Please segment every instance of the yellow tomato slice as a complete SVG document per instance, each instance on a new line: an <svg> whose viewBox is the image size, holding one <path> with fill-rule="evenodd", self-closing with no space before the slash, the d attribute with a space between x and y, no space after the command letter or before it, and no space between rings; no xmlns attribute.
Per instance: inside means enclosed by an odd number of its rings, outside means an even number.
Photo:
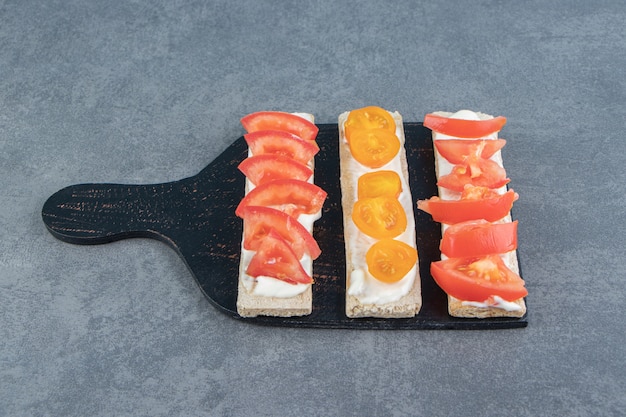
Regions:
<svg viewBox="0 0 626 417"><path fill-rule="evenodd" d="M354 131L349 142L350 150L353 157L361 164L371 168L380 168L389 162L395 157L399 150L401 145L399 140L395 133L387 130L377 129L371 130L362 130Z"/></svg>
<svg viewBox="0 0 626 417"><path fill-rule="evenodd" d="M402 206L396 198L380 196L382 197L365 198L357 200L353 207L352 218L356 226L364 233L376 239L391 238L398 236L407 228L407 220L405 212Z"/></svg>
<svg viewBox="0 0 626 417"><path fill-rule="evenodd" d="M346 139L349 143L353 132L359 130L363 130L380 129L387 130L391 132L395 132L395 122L391 114L384 109L376 106L369 106L359 109L353 110L350 112L344 125Z"/></svg>
<svg viewBox="0 0 626 417"><path fill-rule="evenodd" d="M358 195L358 199L385 196L398 198L402 190L402 186L400 177L395 171L387 170L381 170L361 175L358 179L358 187L357 191Z"/></svg>
<svg viewBox="0 0 626 417"><path fill-rule="evenodd" d="M418 257L416 249L403 242L391 239L382 239L371 246L366 255L366 260L370 274L379 281L390 283L396 282L402 279L416 264Z"/></svg>

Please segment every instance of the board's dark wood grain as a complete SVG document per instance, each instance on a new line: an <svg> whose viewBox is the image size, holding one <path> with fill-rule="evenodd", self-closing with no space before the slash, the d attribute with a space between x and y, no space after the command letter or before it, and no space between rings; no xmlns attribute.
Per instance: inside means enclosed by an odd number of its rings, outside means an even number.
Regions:
<svg viewBox="0 0 626 417"><path fill-rule="evenodd" d="M424 213L415 209L415 218L422 284L423 306L418 316L410 319L349 319L344 315L345 258L339 178L338 143L337 124L319 125L318 142L321 150L316 159L315 180L328 194L321 219L315 223L314 234L323 252L314 264L313 311L308 317L276 318L271 317L241 318L236 312L237 282L242 223L233 213L244 192L244 177L236 167L247 156L247 145L241 137L197 175L175 182L145 185L101 184L80 184L65 188L52 195L43 206L42 218L49 231L60 240L76 244L100 244L127 238L140 237L158 239L175 249L185 262L207 299L221 311L245 322L277 326L370 329L492 329L526 327L528 318L459 319L448 316L445 295L434 282L429 272L430 261L439 259L440 226ZM437 193L432 143L429 130L418 123L406 123L405 127L407 156L409 163L410 186L414 200L428 198Z"/></svg>

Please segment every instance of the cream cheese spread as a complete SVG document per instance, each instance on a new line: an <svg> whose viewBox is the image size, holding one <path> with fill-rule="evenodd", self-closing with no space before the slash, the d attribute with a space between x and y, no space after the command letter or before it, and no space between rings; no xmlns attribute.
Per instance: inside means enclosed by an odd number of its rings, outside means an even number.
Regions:
<svg viewBox="0 0 626 417"><path fill-rule="evenodd" d="M462 305L467 306L471 306L479 308L500 308L507 311L518 311L522 310L522 307L516 303L505 300L498 296L494 296L490 299L486 300L483 302L466 301L462 301Z"/></svg>

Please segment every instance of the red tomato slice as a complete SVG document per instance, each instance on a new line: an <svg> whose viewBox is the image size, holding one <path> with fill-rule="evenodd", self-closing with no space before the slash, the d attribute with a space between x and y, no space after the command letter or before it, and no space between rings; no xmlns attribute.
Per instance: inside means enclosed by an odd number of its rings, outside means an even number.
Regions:
<svg viewBox="0 0 626 417"><path fill-rule="evenodd" d="M470 156L479 156L480 158L489 159L498 151L504 147L506 143L506 139L498 139L494 140L486 139L478 139L474 140L462 139L452 139L440 140L442 139L433 141L435 146L440 155L452 164L463 164Z"/></svg>
<svg viewBox="0 0 626 417"><path fill-rule="evenodd" d="M303 164L307 164L320 150L315 141L309 141L285 131L267 130L245 134L244 137L251 151L252 155L260 155L269 154L286 156L295 160Z"/></svg>
<svg viewBox="0 0 626 417"><path fill-rule="evenodd" d="M455 119L443 116L432 114L427 114L424 119L424 126L436 132L451 136L462 138L482 138L492 133L500 131L506 122L506 117L500 116L486 120L471 120Z"/></svg>
<svg viewBox="0 0 626 417"><path fill-rule="evenodd" d="M317 243L310 233L295 218L275 209L268 207L248 206L241 209L241 216L244 220L243 226L244 232L244 240L243 245L246 250L258 250L261 242L270 232L273 229L290 244L297 258L301 259L306 252L312 259L316 259L322 253Z"/></svg>
<svg viewBox="0 0 626 417"><path fill-rule="evenodd" d="M513 301L526 296L528 293L520 276L509 269L498 255L488 255L483 257L452 258L431 263L431 274L439 286L448 294L460 300L482 302L494 296L498 296L508 301Z"/></svg>
<svg viewBox="0 0 626 417"><path fill-rule="evenodd" d="M455 224L445 230L440 246L441 252L449 258L453 258L477 256L505 253L517 249L517 221L502 223L491 223L484 220L474 220Z"/></svg>
<svg viewBox="0 0 626 417"><path fill-rule="evenodd" d="M490 222L494 222L503 218L510 212L513 202L517 200L519 196L512 190L508 190L505 194L500 194L485 187L470 187L464 190L460 200L443 200L436 196L432 197L428 200L419 200L417 204L418 209L422 210L432 215L434 221L447 224L454 224L470 220L476 220L483 219Z"/></svg>
<svg viewBox="0 0 626 417"><path fill-rule="evenodd" d="M246 273L252 277L265 276L272 277L293 284L301 283L306 284L313 283L312 279L303 268L295 253L287 241L275 230L271 229L265 238L262 239L256 252L253 256L247 268Z"/></svg>
<svg viewBox="0 0 626 417"><path fill-rule="evenodd" d="M440 177L436 185L455 191L462 192L467 184L495 189L499 188L510 182L510 178L506 178L506 170L493 160L480 158L472 155L465 163L454 166L451 173Z"/></svg>
<svg viewBox="0 0 626 417"><path fill-rule="evenodd" d="M301 214L314 214L320 210L326 198L327 193L315 184L304 181L289 179L270 181L253 189L242 199L235 212L237 216L242 217L242 209L247 206L262 206L275 208L287 214L296 218Z"/></svg>
<svg viewBox="0 0 626 417"><path fill-rule="evenodd" d="M310 178L313 172L310 168L305 165L285 156L267 154L269 155L258 155L249 157L243 160L238 167L241 172L256 186L272 181L282 179L292 179L306 181Z"/></svg>
<svg viewBox="0 0 626 417"><path fill-rule="evenodd" d="M241 120L243 127L249 133L266 130L279 130L288 132L298 136L303 139L313 141L316 137L319 130L317 126L309 121L299 116L290 113L271 111L261 111L244 116Z"/></svg>

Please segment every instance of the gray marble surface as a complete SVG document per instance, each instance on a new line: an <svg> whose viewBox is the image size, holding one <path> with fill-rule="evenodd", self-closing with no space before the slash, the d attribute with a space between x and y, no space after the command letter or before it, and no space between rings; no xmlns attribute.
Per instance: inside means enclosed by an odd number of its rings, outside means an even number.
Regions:
<svg viewBox="0 0 626 417"><path fill-rule="evenodd" d="M333 1L52 1L0 0L0 415L13 416L235 416L370 415L393 416L504 415L619 416L626 410L626 263L625 259L626 153L626 4L622 1L337 2ZM165 244L143 238L96 246L75 246L58 241L45 230L40 212L46 198L64 186L84 182L159 183L194 175L241 135L240 116L261 109L312 112L320 123L334 123L340 112L371 104L402 112L406 121L420 121L429 111L468 108L509 117L502 136L509 140L503 156L513 187L521 196L514 209L520 224L520 256L529 292L529 326L525 329L490 331L378 331L289 329L252 326L226 317L205 300L180 257Z"/></svg>

